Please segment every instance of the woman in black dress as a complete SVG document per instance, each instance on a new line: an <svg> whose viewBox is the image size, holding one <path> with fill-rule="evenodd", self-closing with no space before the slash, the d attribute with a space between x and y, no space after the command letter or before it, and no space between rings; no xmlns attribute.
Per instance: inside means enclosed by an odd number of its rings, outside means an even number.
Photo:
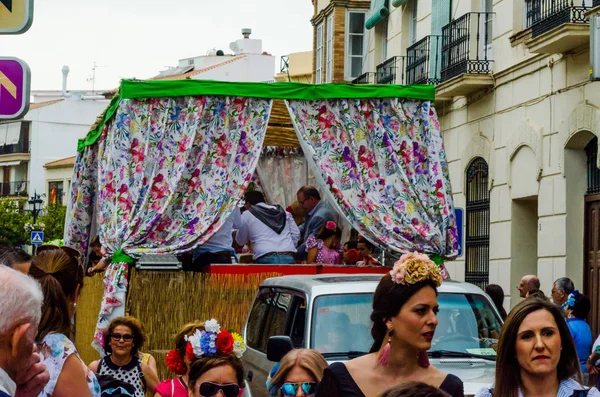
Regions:
<svg viewBox="0 0 600 397"><path fill-rule="evenodd" d="M378 397L386 390L399 384L411 381L422 382L441 389L453 397L464 397L462 380L453 375L447 375L429 364L426 351L430 349L434 332L438 323L436 315L438 311L437 289L441 284L442 278L436 265L426 255L415 253L403 255L391 272L383 277L375 291L371 318L373 325L371 332L374 341L369 354L343 363L334 363L325 370L324 376L317 390L316 397Z"/></svg>

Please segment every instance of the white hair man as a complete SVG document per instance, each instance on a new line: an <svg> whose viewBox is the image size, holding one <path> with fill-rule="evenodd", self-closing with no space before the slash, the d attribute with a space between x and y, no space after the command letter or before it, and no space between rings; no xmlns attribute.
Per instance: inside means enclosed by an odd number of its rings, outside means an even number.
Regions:
<svg viewBox="0 0 600 397"><path fill-rule="evenodd" d="M0 397L13 396L22 397L37 396L49 380L49 374L39 357L35 352L35 341L41 316L41 308L43 301L43 295L39 284L33 279L26 275L6 266L0 266L0 283L2 287L0 291Z"/></svg>

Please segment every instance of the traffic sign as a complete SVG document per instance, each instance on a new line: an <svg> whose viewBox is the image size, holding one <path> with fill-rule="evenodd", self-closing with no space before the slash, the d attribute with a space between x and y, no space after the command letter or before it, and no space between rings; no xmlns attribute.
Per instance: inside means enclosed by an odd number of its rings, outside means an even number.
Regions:
<svg viewBox="0 0 600 397"><path fill-rule="evenodd" d="M27 64L23 61L17 58L11 57L0 57L0 119L15 119L24 115L29 110L30 96L30 70Z"/></svg>
<svg viewBox="0 0 600 397"><path fill-rule="evenodd" d="M20 34L26 32L32 25L33 18L34 0L0 0L0 34Z"/></svg>
<svg viewBox="0 0 600 397"><path fill-rule="evenodd" d="M44 232L38 231L32 231L31 234L31 244L34 245L42 245L44 240Z"/></svg>
<svg viewBox="0 0 600 397"><path fill-rule="evenodd" d="M462 256L463 250L464 241L463 240L463 214L464 212L462 208L455 208L455 214L457 230L459 247L458 248L458 257Z"/></svg>

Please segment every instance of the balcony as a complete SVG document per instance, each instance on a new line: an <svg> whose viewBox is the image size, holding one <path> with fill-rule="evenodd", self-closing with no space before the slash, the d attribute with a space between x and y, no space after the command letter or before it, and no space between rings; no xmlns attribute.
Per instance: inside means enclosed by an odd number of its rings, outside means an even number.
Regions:
<svg viewBox="0 0 600 397"><path fill-rule="evenodd" d="M377 66L375 76L376 84L406 84L405 77L406 57L402 56L396 56L386 60L386 61Z"/></svg>
<svg viewBox="0 0 600 397"><path fill-rule="evenodd" d="M29 181L16 181L14 182L10 182L0 183L0 197L6 197L21 196L28 197L28 189Z"/></svg>
<svg viewBox="0 0 600 397"><path fill-rule="evenodd" d="M30 152L29 137L29 122L13 122L11 123L0 124L0 156L8 155L27 154Z"/></svg>
<svg viewBox="0 0 600 397"><path fill-rule="evenodd" d="M351 84L372 84L374 79L374 73L370 72L366 72L361 75L353 80L352 80Z"/></svg>
<svg viewBox="0 0 600 397"><path fill-rule="evenodd" d="M440 74L441 64L441 52L442 36L427 36L419 41L407 48L406 75L406 84L438 84L441 80Z"/></svg>
<svg viewBox="0 0 600 397"><path fill-rule="evenodd" d="M446 100L456 96L465 96L482 89L493 86L493 80L490 74L492 70L491 47L491 13L467 13L442 28L441 69L441 81L436 90L436 96L441 100Z"/></svg>
<svg viewBox="0 0 600 397"><path fill-rule="evenodd" d="M585 15L594 5L600 5L600 1L596 0L525 0L526 27L531 28L532 38L525 43L531 53L545 54L568 53L589 43L589 18Z"/></svg>

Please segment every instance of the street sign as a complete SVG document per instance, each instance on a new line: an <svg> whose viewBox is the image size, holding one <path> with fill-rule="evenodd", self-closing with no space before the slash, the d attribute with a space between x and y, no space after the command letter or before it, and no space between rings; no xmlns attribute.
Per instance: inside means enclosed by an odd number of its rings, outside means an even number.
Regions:
<svg viewBox="0 0 600 397"><path fill-rule="evenodd" d="M33 18L34 0L0 0L0 34L21 34L27 31L32 25Z"/></svg>
<svg viewBox="0 0 600 397"><path fill-rule="evenodd" d="M462 256L463 250L464 241L463 240L463 214L464 212L462 208L455 208L455 213L457 230L459 246L458 251L458 257Z"/></svg>
<svg viewBox="0 0 600 397"><path fill-rule="evenodd" d="M38 231L32 231L31 234L31 244L34 245L42 245L44 241L44 232Z"/></svg>
<svg viewBox="0 0 600 397"><path fill-rule="evenodd" d="M0 119L15 119L23 116L29 110L30 96L30 70L27 64L23 61L17 58L11 57L0 57Z"/></svg>

